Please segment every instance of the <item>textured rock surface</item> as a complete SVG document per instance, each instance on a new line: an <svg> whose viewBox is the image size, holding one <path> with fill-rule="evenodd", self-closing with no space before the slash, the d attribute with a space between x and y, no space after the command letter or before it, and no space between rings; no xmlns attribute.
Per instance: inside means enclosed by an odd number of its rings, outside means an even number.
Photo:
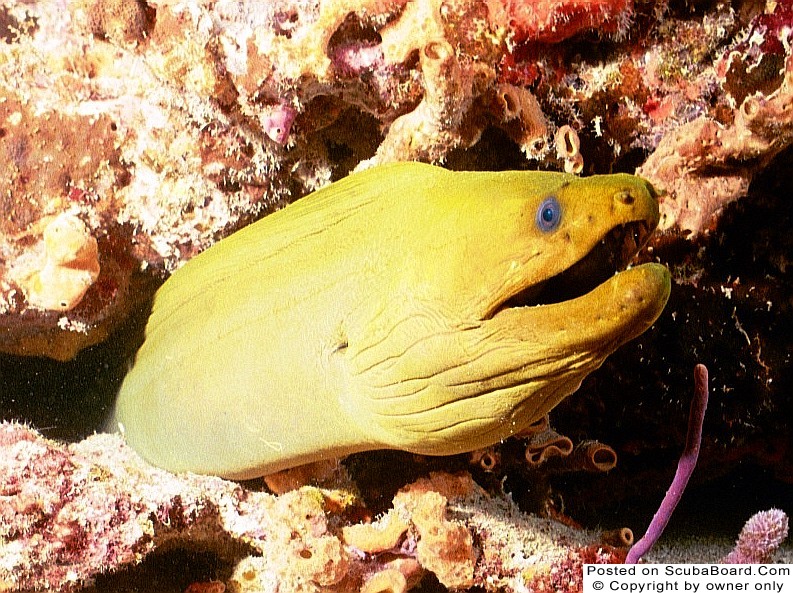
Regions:
<svg viewBox="0 0 793 593"><path fill-rule="evenodd" d="M601 542L598 534L520 512L508 497L489 495L466 474L431 473L398 490L388 511L372 523L359 521L360 503L342 472L322 488L307 486L276 496L217 478L188 474L174 475L147 465L115 435L98 435L68 446L49 441L22 424L2 423L0 431L0 515L0 583L3 591L74 591L92 583L99 576L139 564L155 552L181 546L215 553L232 567L226 589L239 592L305 592L409 590L428 572L449 589L460 590L475 586L487 591L581 590L581 564L620 562L626 551ZM754 553L768 563L787 534L787 517L779 510L759 514L747 524L730 559L735 562Z"/></svg>
<svg viewBox="0 0 793 593"><path fill-rule="evenodd" d="M0 468L0 583L5 591L32 590L72 591L90 583L99 575L139 563L155 550L181 545L212 551L235 566L228 585L234 591L351 591L387 570L386 579L398 578L393 570L414 585L425 571L431 571L442 584L458 589L478 585L491 590L518 590L527 573L540 575L597 539L595 535L520 513L507 499L491 498L466 475L436 474L404 487L393 500L393 507L385 516L369 526L354 523L354 497L346 490L306 487L275 496L212 477L170 474L147 465L115 435L98 435L67 447L47 440L20 424L0 424L0 455L5 461ZM610 552L601 552L603 561L612 557Z"/></svg>
<svg viewBox="0 0 793 593"><path fill-rule="evenodd" d="M781 77L790 43L789 3L771 3L764 12L719 4L702 15L664 14L665 2L559 0L534 4L492 0L389 0L268 3L62 0L57 4L6 0L0 9L4 42L0 47L0 164L12 173L0 180L3 234L0 243L0 305L5 313L0 351L65 359L106 337L135 304L139 268L166 274L219 238L260 215L358 168L395 160L452 161L495 129L528 157L575 171L608 171L629 152L656 150L640 171L670 193L664 203L667 228L698 232L712 225L714 215L726 203L745 194L752 175L790 143L790 66ZM71 279L47 261L44 230L59 215L80 222L85 242L97 242L97 256L67 265ZM616 40L599 61L590 62L571 38L595 30ZM556 138L581 138L575 156L549 151L556 128L569 130ZM713 162L738 162L714 174Z"/></svg>

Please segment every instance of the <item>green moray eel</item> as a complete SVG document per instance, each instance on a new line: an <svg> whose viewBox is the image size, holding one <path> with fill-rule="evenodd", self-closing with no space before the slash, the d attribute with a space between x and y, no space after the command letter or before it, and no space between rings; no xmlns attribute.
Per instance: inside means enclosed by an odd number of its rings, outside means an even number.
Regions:
<svg viewBox="0 0 793 593"><path fill-rule="evenodd" d="M457 454L490 445L522 431L565 398L619 346L645 331L661 313L670 292L670 275L663 265L649 263L622 270L658 224L657 198L647 182L625 174L581 178L548 172L453 172L419 163L398 163L351 175L225 238L174 273L157 292L144 341L118 395L113 423L145 460L167 469L246 479L314 461L372 449L398 449L428 455Z"/></svg>

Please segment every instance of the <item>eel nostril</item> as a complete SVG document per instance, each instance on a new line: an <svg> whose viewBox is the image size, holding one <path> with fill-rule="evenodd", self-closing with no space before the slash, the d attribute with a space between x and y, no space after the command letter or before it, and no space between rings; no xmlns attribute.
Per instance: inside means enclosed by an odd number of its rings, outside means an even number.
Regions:
<svg viewBox="0 0 793 593"><path fill-rule="evenodd" d="M616 193L614 197L616 201L628 206L632 205L634 203L635 199L634 195L628 190L624 190Z"/></svg>

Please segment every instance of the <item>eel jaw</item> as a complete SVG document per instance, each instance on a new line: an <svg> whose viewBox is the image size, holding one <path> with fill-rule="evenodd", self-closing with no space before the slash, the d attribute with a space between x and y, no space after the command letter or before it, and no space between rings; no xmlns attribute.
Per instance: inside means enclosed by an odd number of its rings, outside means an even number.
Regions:
<svg viewBox="0 0 793 593"><path fill-rule="evenodd" d="M515 434L545 414L578 388L585 376L596 369L619 346L643 333L660 315L669 296L671 281L669 272L662 264L646 263L614 274L615 268L627 266L628 261L646 242L654 223L634 221L612 229L588 254L561 274L505 300L493 315L454 331L447 329L416 339L416 332L406 332L397 355L372 357L374 349L362 350L370 358L357 360L355 399L344 405L371 439L385 447L432 455L449 455L488 446ZM552 300L557 289L564 292Z"/></svg>
<svg viewBox="0 0 793 593"><path fill-rule="evenodd" d="M521 291L506 300L485 324L517 339L535 357L557 358L558 369L570 364L575 357L584 357L593 361L585 374L597 368L607 356L623 344L639 336L651 326L663 311L671 291L671 275L666 267L658 263L648 263L628 267L629 262L646 243L655 227L650 221L635 220L613 228L580 260L555 276Z"/></svg>
<svg viewBox="0 0 793 593"><path fill-rule="evenodd" d="M565 270L542 282L525 288L509 298L495 310L494 315L505 309L520 307L532 307L559 303L577 298L589 293L626 268L633 257L644 247L655 227L646 221L633 221L615 227L607 233L589 253Z"/></svg>

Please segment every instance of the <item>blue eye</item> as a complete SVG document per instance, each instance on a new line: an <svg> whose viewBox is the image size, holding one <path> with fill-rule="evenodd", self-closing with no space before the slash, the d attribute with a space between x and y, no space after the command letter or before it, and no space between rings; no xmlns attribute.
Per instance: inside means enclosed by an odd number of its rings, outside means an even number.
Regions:
<svg viewBox="0 0 793 593"><path fill-rule="evenodd" d="M559 225L561 218L561 206L555 197L549 197L542 202L537 212L536 222L539 229L544 232L549 232L555 230Z"/></svg>

